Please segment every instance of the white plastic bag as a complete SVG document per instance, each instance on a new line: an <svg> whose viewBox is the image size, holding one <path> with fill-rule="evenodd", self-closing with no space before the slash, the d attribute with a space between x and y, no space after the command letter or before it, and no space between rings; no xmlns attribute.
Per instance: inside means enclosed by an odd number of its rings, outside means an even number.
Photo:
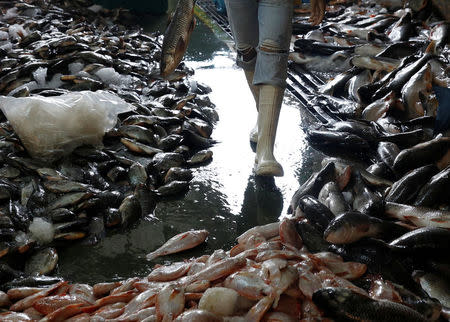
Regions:
<svg viewBox="0 0 450 322"><path fill-rule="evenodd" d="M118 114L132 110L134 106L126 102L114 94L103 91L81 91L54 97L33 96L20 98L8 97L0 97L0 107L31 156L45 160L52 161L70 153L77 147L84 144L88 144L96 146L101 146L104 133L112 128L116 123Z"/></svg>

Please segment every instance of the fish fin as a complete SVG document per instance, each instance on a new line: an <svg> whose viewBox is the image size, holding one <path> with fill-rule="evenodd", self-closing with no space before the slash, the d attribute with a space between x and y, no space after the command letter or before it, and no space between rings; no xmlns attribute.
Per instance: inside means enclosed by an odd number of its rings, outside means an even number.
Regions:
<svg viewBox="0 0 450 322"><path fill-rule="evenodd" d="M427 47L425 51L425 53L429 53L436 54L436 50L437 46L436 44L436 40L432 40L428 46Z"/></svg>
<svg viewBox="0 0 450 322"><path fill-rule="evenodd" d="M187 44L184 39L180 36L178 41L177 44L175 52L177 53L181 52L185 53L184 52L186 48Z"/></svg>
<svg viewBox="0 0 450 322"><path fill-rule="evenodd" d="M174 16L174 12L172 12L172 13L168 15L168 17L166 27L168 27L172 21Z"/></svg>
<svg viewBox="0 0 450 322"><path fill-rule="evenodd" d="M189 27L189 32L192 32L194 30L196 23L196 19L194 16Z"/></svg>
<svg viewBox="0 0 450 322"><path fill-rule="evenodd" d="M393 105L394 108L401 111L405 111L405 107L403 103L400 99L396 99Z"/></svg>

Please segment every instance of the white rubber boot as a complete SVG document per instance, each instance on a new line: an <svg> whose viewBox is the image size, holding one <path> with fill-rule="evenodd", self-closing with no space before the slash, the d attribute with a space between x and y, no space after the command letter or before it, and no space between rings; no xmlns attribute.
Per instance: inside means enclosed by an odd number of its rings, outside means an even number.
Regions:
<svg viewBox="0 0 450 322"><path fill-rule="evenodd" d="M277 128L280 110L284 94L284 90L283 88L271 85L260 85L258 123L258 142L256 150L256 155L255 174L261 176L283 176L284 172L282 167L275 159L273 152Z"/></svg>
<svg viewBox="0 0 450 322"><path fill-rule="evenodd" d="M254 71L248 71L244 70L245 76L247 80L248 85L253 95L255 102L256 108L258 111L259 93L259 86L255 85L252 84L254 75ZM251 130L250 135L250 141L254 143L257 143L258 137L258 124L257 121L253 129Z"/></svg>

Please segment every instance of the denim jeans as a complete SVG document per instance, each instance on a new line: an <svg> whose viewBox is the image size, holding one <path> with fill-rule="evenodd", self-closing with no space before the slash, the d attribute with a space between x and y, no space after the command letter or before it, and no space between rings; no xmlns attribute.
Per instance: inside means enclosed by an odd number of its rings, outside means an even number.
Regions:
<svg viewBox="0 0 450 322"><path fill-rule="evenodd" d="M245 70L255 70L253 85L268 84L278 86L283 88L286 87L287 65L292 29L293 0L225 0L230 25L235 41L237 52L237 65L241 67Z"/></svg>

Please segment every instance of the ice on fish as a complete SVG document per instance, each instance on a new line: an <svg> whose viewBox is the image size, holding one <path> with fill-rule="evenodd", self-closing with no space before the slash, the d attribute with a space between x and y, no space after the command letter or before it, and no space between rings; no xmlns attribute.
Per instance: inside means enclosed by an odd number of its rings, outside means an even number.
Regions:
<svg viewBox="0 0 450 322"><path fill-rule="evenodd" d="M3 43L5 44L0 45L0 49L5 50L3 51L10 52L12 50L13 46L11 42L7 41L5 42Z"/></svg>
<svg viewBox="0 0 450 322"><path fill-rule="evenodd" d="M53 224L39 217L35 217L29 227L29 230L34 238L41 243L44 244L48 243L52 241L54 236L54 229Z"/></svg>
<svg viewBox="0 0 450 322"><path fill-rule="evenodd" d="M22 25L15 24L10 26L9 25L8 31L10 38L15 39L17 39L22 38L22 37L27 35L28 34Z"/></svg>
<svg viewBox="0 0 450 322"><path fill-rule="evenodd" d="M8 32L2 31L0 31L0 40L6 40L10 37L9 36Z"/></svg>
<svg viewBox="0 0 450 322"><path fill-rule="evenodd" d="M132 77L122 75L115 71L114 68L109 67L107 68L103 68L97 71L95 74L98 77L104 82L107 84L120 85L125 85L125 86L129 85L132 81Z"/></svg>
<svg viewBox="0 0 450 322"><path fill-rule="evenodd" d="M39 67L39 68L35 70L32 74L38 85L42 86L45 85L47 74L47 68L43 67Z"/></svg>
<svg viewBox="0 0 450 322"><path fill-rule="evenodd" d="M57 75L56 73L48 83L47 81L43 87L48 88L57 88L62 87L60 86L64 84L63 83L60 78L63 75L59 73Z"/></svg>
<svg viewBox="0 0 450 322"><path fill-rule="evenodd" d="M0 20L9 20L9 19L17 17L18 15L17 10L18 12L18 8L14 7L9 9L8 9L4 15L2 16Z"/></svg>
<svg viewBox="0 0 450 322"><path fill-rule="evenodd" d="M70 74L75 75L79 73L84 67L85 66L81 63L79 62L76 62L69 64L68 67Z"/></svg>

